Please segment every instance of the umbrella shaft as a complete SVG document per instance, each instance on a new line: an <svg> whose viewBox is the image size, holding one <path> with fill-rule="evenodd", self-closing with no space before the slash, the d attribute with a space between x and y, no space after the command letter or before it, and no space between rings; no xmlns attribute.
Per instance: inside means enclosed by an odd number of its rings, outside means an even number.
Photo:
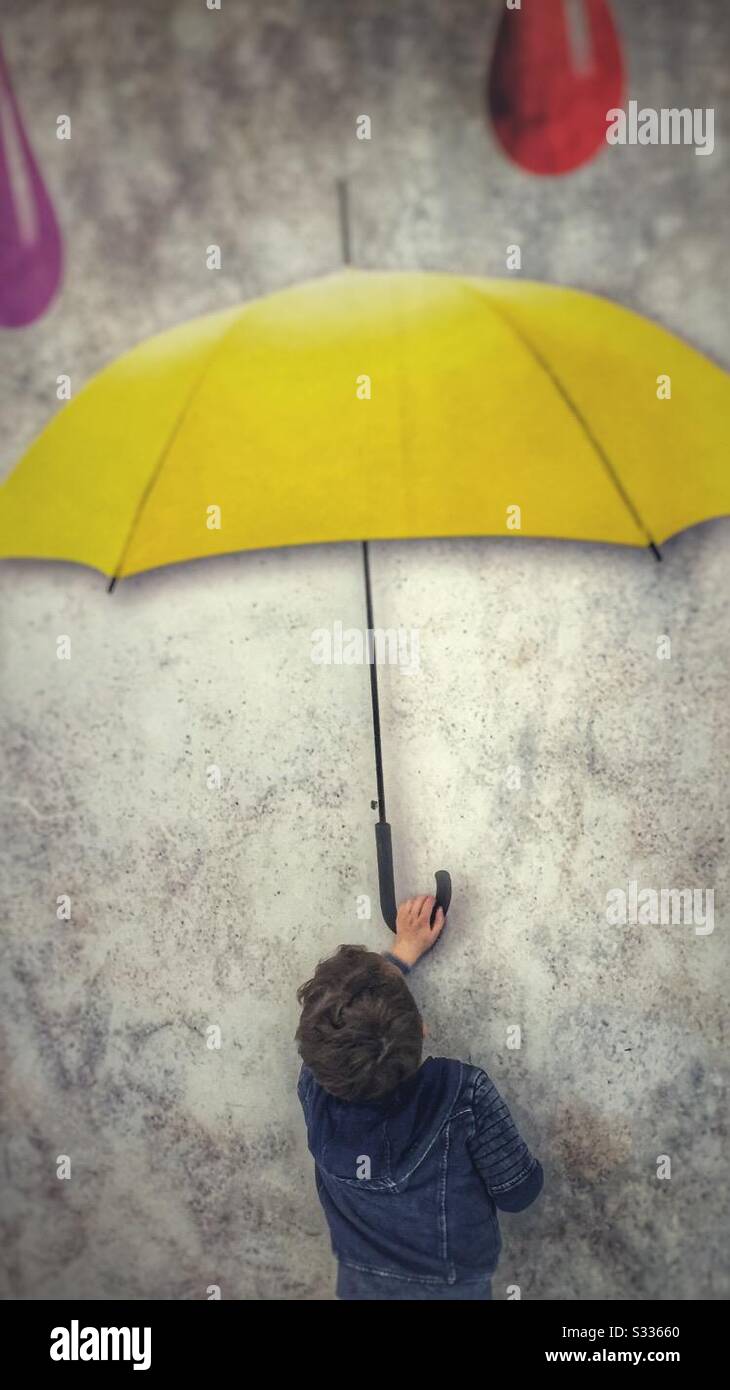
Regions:
<svg viewBox="0 0 730 1390"><path fill-rule="evenodd" d="M374 624L369 561L368 542L363 540L362 545L367 621L367 642L370 677L372 716L379 819L381 823L386 821L386 815L381 736L376 653L374 639Z"/></svg>

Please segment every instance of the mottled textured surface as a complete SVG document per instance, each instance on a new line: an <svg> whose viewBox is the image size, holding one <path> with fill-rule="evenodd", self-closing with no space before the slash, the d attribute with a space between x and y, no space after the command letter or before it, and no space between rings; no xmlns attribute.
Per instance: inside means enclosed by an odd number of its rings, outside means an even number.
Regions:
<svg viewBox="0 0 730 1390"><path fill-rule="evenodd" d="M2 640L3 1128L3 1296L202 1298L217 1283L227 1299L332 1298L332 1267L295 1099L295 986L343 939L386 947L386 928L356 919L356 895L376 892L370 802L374 792L366 672L311 664L312 628L362 622L361 571L355 546L230 557L137 578L107 597L100 576L70 566L6 563L0 567ZM669 543L660 567L643 554L543 542L427 542L373 547L378 620L421 630L421 675L382 673L386 769L401 891L425 890L442 862L453 872L456 896L447 936L413 980L433 1051L486 1065L546 1166L546 1196L525 1216L504 1219L505 1249L494 1297L516 1282L527 1299L727 1297L722 1016L727 980L725 837L730 523L714 522ZM132 343L181 319L331 268L340 256L332 180L350 175L355 259L361 264L503 273L506 244L522 244L525 274L598 290L661 320L728 366L726 231L730 12L724 2L614 3L630 53L630 92L647 105L715 105L717 150L706 160L685 149L617 149L567 181L537 182L509 167L495 151L483 118L484 74L498 3L239 2L209 14L202 3L27 2L3 23L5 53L65 231L68 261L64 295L34 328L0 337L3 466L7 468L53 410L56 374L69 371L75 386ZM716 931L701 938L689 927L608 927L604 895L634 877L641 886L716 887ZM354 117L372 116L373 141L354 140ZM222 273L204 269L210 241L223 247ZM53 136L58 113L72 114L72 142ZM55 921L60 893L72 895L72 922ZM57 1155L72 1157L72 1181L56 1179ZM56 660L57 635L71 636L71 662ZM672 1157L671 1181L656 1179L657 1155ZM656 660L659 635L672 637L672 661ZM206 767L221 766L221 789L207 790ZM505 1046L511 1024L523 1028L521 1051ZM222 1028L221 1050L206 1048L209 1025Z"/></svg>

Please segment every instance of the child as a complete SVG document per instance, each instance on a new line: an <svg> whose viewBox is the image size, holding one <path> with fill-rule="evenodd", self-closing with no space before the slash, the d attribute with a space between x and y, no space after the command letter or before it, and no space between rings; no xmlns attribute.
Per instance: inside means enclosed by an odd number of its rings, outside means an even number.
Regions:
<svg viewBox="0 0 730 1390"><path fill-rule="evenodd" d="M394 949L381 956L360 946L341 946L297 992L302 1011L296 1037L303 1062L298 1087L315 1164L315 1179L338 1264L337 1295L342 1300L488 1300L501 1245L496 1208L515 1213L533 1202L543 1187L543 1170L517 1132L507 1107L484 1070L455 1060L428 1057L422 1062L423 1022L404 978L439 936L445 922L440 909L431 928L433 897L418 897L403 903L398 911Z"/></svg>

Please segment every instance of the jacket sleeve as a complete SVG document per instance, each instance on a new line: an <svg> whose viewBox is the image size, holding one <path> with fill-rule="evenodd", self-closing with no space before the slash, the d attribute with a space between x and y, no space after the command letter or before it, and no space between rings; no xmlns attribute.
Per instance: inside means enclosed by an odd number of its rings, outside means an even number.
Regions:
<svg viewBox="0 0 730 1390"><path fill-rule="evenodd" d="M308 1103L310 1096L312 1084L312 1074L303 1062L300 1070L297 1085L297 1093L306 1117Z"/></svg>
<svg viewBox="0 0 730 1390"><path fill-rule="evenodd" d="M479 1070L476 1077L472 1102L475 1131L468 1143L471 1158L495 1203L500 1210L512 1212L523 1210L537 1198L543 1186L543 1171L540 1163L530 1152L515 1125L509 1110L494 1084L484 1071Z"/></svg>

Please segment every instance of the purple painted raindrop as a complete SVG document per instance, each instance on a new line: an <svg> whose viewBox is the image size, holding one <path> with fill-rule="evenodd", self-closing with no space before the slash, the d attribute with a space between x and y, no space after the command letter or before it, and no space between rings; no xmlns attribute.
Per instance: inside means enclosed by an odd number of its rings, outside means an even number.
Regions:
<svg viewBox="0 0 730 1390"><path fill-rule="evenodd" d="M60 233L54 210L24 128L4 57L0 48L0 327L17 328L30 324L44 313L59 285L62 267L62 246Z"/></svg>

